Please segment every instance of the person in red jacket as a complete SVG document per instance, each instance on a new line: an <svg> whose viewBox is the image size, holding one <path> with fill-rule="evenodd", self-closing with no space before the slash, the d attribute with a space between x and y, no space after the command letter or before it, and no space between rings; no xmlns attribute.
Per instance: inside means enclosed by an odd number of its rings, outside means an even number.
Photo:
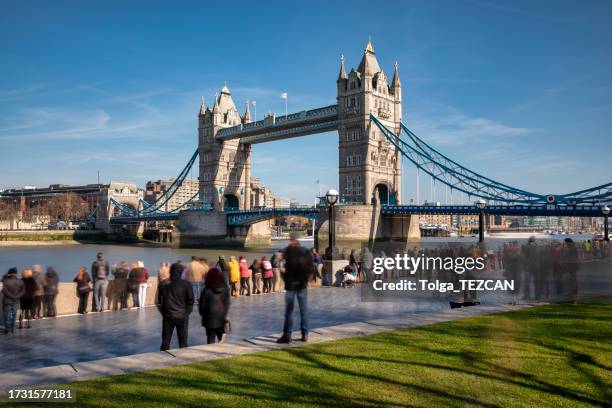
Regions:
<svg viewBox="0 0 612 408"><path fill-rule="evenodd" d="M246 260L241 256L239 258L240 284L240 295L246 294L246 296L250 296L251 292L249 279L250 277L249 266Z"/></svg>

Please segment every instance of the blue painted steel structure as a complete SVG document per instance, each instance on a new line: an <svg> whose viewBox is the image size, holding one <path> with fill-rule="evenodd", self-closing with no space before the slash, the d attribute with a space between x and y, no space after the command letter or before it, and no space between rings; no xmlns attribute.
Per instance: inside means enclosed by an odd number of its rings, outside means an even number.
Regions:
<svg viewBox="0 0 612 408"><path fill-rule="evenodd" d="M113 198L109 201L122 213L118 216L114 216L110 218L111 223L121 223L147 221L153 221L174 220L178 219L178 212L199 195L197 193L179 207L174 209L170 212L160 210L174 195L182 184L196 160L198 156L198 150L196 150L191 157L188 162L167 190L153 203L148 203L141 199L137 208L133 208L123 204ZM200 210L208 210L208 208L203 208Z"/></svg>
<svg viewBox="0 0 612 408"><path fill-rule="evenodd" d="M601 212L602 206L595 205L535 204L533 205L490 205L485 208L484 212L488 215L529 216L561 216L584 217L594 217L601 216ZM446 215L458 214L461 215L479 215L479 208L475 205L443 205L439 206L429 205L400 205L398 206L382 206L381 211L383 215L397 215L404 214L427 215L431 214Z"/></svg>
<svg viewBox="0 0 612 408"><path fill-rule="evenodd" d="M387 128L373 115L369 115L371 120L391 143L409 160L436 180L457 191L495 203L486 207L487 214L565 216L601 216L601 203L612 201L612 182L602 185L566 194L539 194L516 188L481 175L452 160L427 144L402 123L399 136ZM270 116L260 121L235 126L219 130L216 137L220 142L235 139L245 144L253 144L323 132L337 129L338 105L331 105L326 107L294 113L284 116ZM178 213L186 204L170 212L162 211L163 206L172 198L188 174L198 155L197 149L177 178L158 200L153 203L140 202L139 208L135 209L111 199L112 204L119 208L121 215L110 218L112 223L148 221L173 220L178 219ZM277 216L295 215L314 218L319 214L316 207L302 208L271 208L243 211L236 209L226 209L228 225L248 225ZM479 214L476 206L401 206L389 205L382 207L382 214ZM210 207L188 210L191 211L211 211Z"/></svg>
<svg viewBox="0 0 612 408"><path fill-rule="evenodd" d="M227 211L227 223L231 226L244 226L249 225L279 216L297 216L311 219L315 219L319 213L319 209L316 207L292 207L288 208L266 208L255 210L233 210Z"/></svg>
<svg viewBox="0 0 612 408"><path fill-rule="evenodd" d="M594 204L612 199L612 182L607 184L567 194L552 194L542 195L515 188L494 180L470 170L445 156L427 144L419 138L403 124L401 124L401 134L397 135L382 124L374 115L370 115L371 121L380 129L387 139L391 143L409 160L436 180L455 190L490 201L512 204L520 203L527 204L565 204L572 205L585 203ZM402 140L402 135L407 135L408 141Z"/></svg>

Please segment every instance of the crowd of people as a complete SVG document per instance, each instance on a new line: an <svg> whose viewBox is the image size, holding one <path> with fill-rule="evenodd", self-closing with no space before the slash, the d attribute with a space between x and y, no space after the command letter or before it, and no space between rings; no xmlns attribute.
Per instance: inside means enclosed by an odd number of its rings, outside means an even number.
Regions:
<svg viewBox="0 0 612 408"><path fill-rule="evenodd" d="M587 240L577 243L571 238L567 238L563 241L553 240L538 240L533 236L521 245L518 241L507 242L493 250L482 244L458 245L440 245L428 247L414 247L407 250L402 248L395 249L377 249L373 255L367 248L362 249L358 275L352 279L366 281L375 277L372 271L374 257L393 257L406 253L410 257L443 258L484 258L484 267L483 271L470 271L459 275L452 270L438 269L433 262L430 267L421 268L413 274L409 271L396 268L387 269L377 278L388 279L412 278L416 280L423 279L430 281L436 281L458 283L458 279L493 278L503 277L514 282L514 288L511 292L513 305L522 299L544 301L553 300L577 300L578 292L579 271L585 263L612 258L612 247L608 242ZM451 307L461 304L466 305L476 304L477 293L473 291L465 291L460 294L461 299L454 293L449 295ZM354 257L350 256L350 264L346 269L344 275L353 274L356 268L351 267ZM440 292L434 291L431 296L440 297Z"/></svg>
<svg viewBox="0 0 612 408"><path fill-rule="evenodd" d="M493 250L487 250L485 245L421 247L375 250L364 247L358 255L355 249L341 255L349 264L334 276L323 271L323 259L315 249L306 250L295 240L283 251L277 251L269 258L264 256L249 263L244 257L220 257L213 263L204 258L193 256L186 265L179 261L172 264L164 262L158 268L156 297L147 297L148 290L152 285L149 273L143 262L112 264L99 252L89 271L85 266L81 266L74 279L79 313L88 313L89 298L92 293L91 312L127 309L131 296L131 308L142 308L146 303L157 304L164 317L163 322L162 349L168 349L172 333L176 329L180 346L186 346L188 317L194 305L198 304L208 342L220 341L228 328L227 312L232 297L257 295L285 291L288 311L282 341L290 341L293 309L296 297L300 306L302 321L301 331L305 340L308 335L305 288L312 282L346 287L358 282L367 282L376 278L372 271L374 257L392 257L406 253L411 257L482 257L486 258L484 273L498 271L504 278L513 280L512 303L517 303L519 299L547 300L562 297L577 300L577 274L583 262L612 258L612 247L600 241L576 243L568 237L565 241L540 241L530 238L526 243L508 242ZM55 300L58 293L58 273L50 266L44 274L40 265L23 268L19 278L17 268L11 268L2 280L3 310L6 333L13 333L16 328L30 328L32 320L57 316ZM422 268L414 275L404 270L387 269L378 278L389 279L412 278L451 282L475 277L469 273L459 276L453 271ZM450 299L451 306L477 304L476 294L466 291L460 299Z"/></svg>
<svg viewBox="0 0 612 408"><path fill-rule="evenodd" d="M53 267L48 267L44 275L40 265L35 265L30 268L24 268L20 280L17 268L10 268L2 280L3 286L3 310L5 325L5 333L14 333L17 311L19 311L18 328L31 328L31 320L46 317L55 317L57 313L55 305L55 298L58 292L59 277Z"/></svg>
<svg viewBox="0 0 612 408"><path fill-rule="evenodd" d="M242 257L231 256L227 259L221 255L213 265L205 259L193 256L187 265L179 261L172 264L164 262L158 268L156 297L149 302L157 305L163 317L162 326L162 350L168 350L173 333L176 329L180 347L187 346L188 318L197 303L209 344L221 340L229 328L228 312L231 297L248 296L284 291L288 309L282 342L289 342L292 328L292 313L296 297L300 306L302 339L307 342L308 325L305 289L310 281L320 280L323 261L315 249L309 250L301 246L294 238L285 250L275 252L269 259L265 256L255 259L250 264ZM151 286L149 273L143 262L112 264L99 252L89 270L82 265L73 280L78 300L78 314L88 313L89 298L92 293L91 312L127 309L130 294L132 298L132 308L142 308L147 302L147 291ZM50 266L43 275L39 264L23 269L19 278L17 268L11 268L3 278L2 297L5 333L14 333L17 313L19 311L18 328L31 328L31 320L56 316L55 298L58 293L58 274Z"/></svg>

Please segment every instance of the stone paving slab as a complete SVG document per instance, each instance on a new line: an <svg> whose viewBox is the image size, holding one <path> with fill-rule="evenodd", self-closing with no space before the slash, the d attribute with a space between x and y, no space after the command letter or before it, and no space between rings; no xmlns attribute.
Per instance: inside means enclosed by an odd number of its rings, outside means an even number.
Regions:
<svg viewBox="0 0 612 408"><path fill-rule="evenodd" d="M370 335L396 329L415 327L478 315L522 309L533 305L481 305L472 307L435 312L414 314L398 317L390 317L354 323L348 323L314 329L309 336L309 343L294 341L289 345L275 343L281 333L234 340L221 344L201 345L180 349L174 349L167 352L152 352L79 363L70 365L64 364L51 367L28 369L17 372L0 374L0 394L6 393L8 389L20 387L25 388L87 380L99 377L151 370L173 366L213 360L264 351L300 346L313 343L318 343L340 339ZM294 332L292 339L299 339L299 332Z"/></svg>

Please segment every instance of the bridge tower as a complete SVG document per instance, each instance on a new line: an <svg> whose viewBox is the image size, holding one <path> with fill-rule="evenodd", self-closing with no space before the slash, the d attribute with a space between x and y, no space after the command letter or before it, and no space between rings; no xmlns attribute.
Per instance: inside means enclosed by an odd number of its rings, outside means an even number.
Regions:
<svg viewBox="0 0 612 408"><path fill-rule="evenodd" d="M218 211L229 208L239 208L245 210L250 209L250 186L251 146L247 144L241 144L238 139L223 141L215 141L215 136L220 129L234 126L251 121L248 102L244 116L240 115L233 101L228 86L224 85L220 93L216 95L212 109L206 107L203 100L199 114L199 145L199 199L204 204L211 204L214 209Z"/></svg>
<svg viewBox="0 0 612 408"><path fill-rule="evenodd" d="M376 198L380 204L399 204L401 199L401 159L400 152L385 137L370 120L371 113L396 134L400 131L401 114L402 110L401 85L396 62L394 75L390 85L384 71L380 68L371 40L368 40L362 59L357 69L353 69L347 74L343 56L337 83L339 150L339 183L341 200L350 203L371 204Z"/></svg>

